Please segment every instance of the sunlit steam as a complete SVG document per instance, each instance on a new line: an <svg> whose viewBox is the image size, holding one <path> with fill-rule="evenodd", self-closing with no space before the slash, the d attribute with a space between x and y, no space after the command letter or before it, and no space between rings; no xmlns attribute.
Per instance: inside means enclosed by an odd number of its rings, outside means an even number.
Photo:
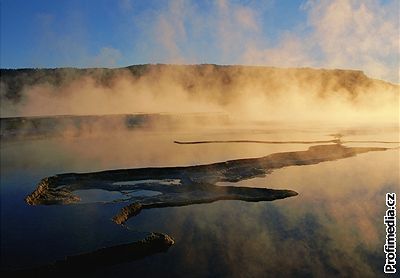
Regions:
<svg viewBox="0 0 400 278"><path fill-rule="evenodd" d="M216 112L225 113L234 119L243 120L272 121L290 121L366 122L382 122L397 123L399 114L399 87L383 81L368 78L362 72L337 70L286 69L255 67L203 65L193 66L148 65L143 67L143 72L135 75L128 70L133 68L109 70L98 69L87 72L76 70L59 70L58 77L54 74L47 74L45 81L36 83L29 80L36 78L35 74L21 78L20 83L25 84L20 91L18 100L6 98L11 89L9 83L2 81L1 116L74 115L148 113L205 113Z"/></svg>

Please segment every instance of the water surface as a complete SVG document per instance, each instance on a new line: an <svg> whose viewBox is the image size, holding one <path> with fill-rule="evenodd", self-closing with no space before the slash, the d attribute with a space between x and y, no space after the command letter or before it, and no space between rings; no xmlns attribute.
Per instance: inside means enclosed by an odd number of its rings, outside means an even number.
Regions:
<svg viewBox="0 0 400 278"><path fill-rule="evenodd" d="M336 128L236 129L178 132L166 132L134 131L122 134L67 138L52 138L1 143L1 269L13 269L51 263L67 256L141 239L152 231L164 232L174 237L176 243L165 253L160 253L141 260L109 267L93 272L94 276L138 274L188 277L193 276L256 277L293 275L306 277L315 276L381 276L385 257L383 251L385 232L383 222L386 192L399 192L399 149L361 154L355 157L305 166L293 166L276 170L267 176L241 181L238 186L261 187L296 190L299 196L271 202L250 203L238 201L223 201L207 204L145 210L127 222L127 227L118 226L110 220L126 203L103 203L125 197L121 192L80 192L83 204L46 206L28 206L23 199L35 189L38 181L44 177L67 172L85 172L112 169L157 166L197 165L241 158L260 157L273 153L305 150L313 144L266 144L240 143L189 145L173 144L174 140L190 141L205 140L332 140L332 134L345 130ZM398 141L398 131L391 129L351 129L342 139ZM360 142L344 144L354 146L370 146L399 147L396 143L388 144ZM124 192L128 194L158 194L149 192ZM175 180L164 181L172 186L179 186Z"/></svg>

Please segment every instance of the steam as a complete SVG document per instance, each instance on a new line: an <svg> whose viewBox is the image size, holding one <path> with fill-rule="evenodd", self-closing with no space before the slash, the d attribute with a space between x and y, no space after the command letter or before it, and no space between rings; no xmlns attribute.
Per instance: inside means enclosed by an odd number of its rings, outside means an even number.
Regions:
<svg viewBox="0 0 400 278"><path fill-rule="evenodd" d="M119 114L140 113L223 113L242 121L279 121L286 122L317 121L340 122L387 122L396 123L398 119L399 99L398 86L377 80L370 79L360 72L352 71L334 71L303 69L280 69L253 67L217 67L212 65L192 66L177 66L155 65L150 67L140 76L132 75L128 69L117 69L111 77L104 79L110 72L100 69L94 70L89 74L72 70L61 72L61 82L31 83L29 75L20 81L27 85L21 90L21 101L10 103L3 93L2 98L1 116L76 115ZM8 92L7 83L2 83L3 92ZM52 75L46 77L51 79Z"/></svg>

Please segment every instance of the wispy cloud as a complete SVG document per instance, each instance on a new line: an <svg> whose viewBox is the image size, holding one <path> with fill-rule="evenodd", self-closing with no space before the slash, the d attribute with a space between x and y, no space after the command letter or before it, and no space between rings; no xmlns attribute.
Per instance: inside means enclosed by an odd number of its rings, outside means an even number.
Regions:
<svg viewBox="0 0 400 278"><path fill-rule="evenodd" d="M137 62L146 63L197 63L250 64L284 67L310 67L360 69L373 77L393 81L399 84L399 1L359 0L308 0L298 7L297 14L300 19L287 25L288 15L282 14L278 22L270 21L278 5L284 5L278 1L249 1L245 2L224 0L206 2L175 0L155 3L151 1L147 3L127 0L120 0L116 12L120 18L117 28L119 45L113 42L97 45L94 49L85 25L85 19L78 13L64 19L56 19L66 26L64 33L58 34L53 30L54 18L50 14L41 17L42 29L37 40L41 42L40 55L50 49L50 54L63 65L102 66L129 65ZM271 33L270 29L277 30Z"/></svg>
<svg viewBox="0 0 400 278"><path fill-rule="evenodd" d="M313 0L308 2L304 7L308 13L308 23L314 31L310 38L322 52L324 56L320 63L321 66L332 67L342 67L363 69L369 74L376 77L389 79L398 81L399 59L399 4L396 0L383 5L382 2L374 0L360 1L353 0L317 1Z"/></svg>
<svg viewBox="0 0 400 278"><path fill-rule="evenodd" d="M147 22L151 25L142 30L148 43L158 50L158 55L165 57L168 62L204 62L208 56L221 63L232 64L236 63L292 67L303 67L307 66L329 68L344 68L359 69L374 77L398 82L399 58L399 40L398 5L396 1L385 3L375 0L360 1L356 0L337 0L331 1L309 0L299 7L299 13L305 13L307 20L280 33L278 38L268 37L265 31L265 11L275 3L267 0L264 5L251 3L247 5L227 0L220 0L208 5L207 12L202 12L194 1L173 0L165 7L153 12L157 15L155 19ZM208 54L193 45L193 41L208 42ZM196 48L195 54L191 48ZM282 16L282 21L286 19Z"/></svg>
<svg viewBox="0 0 400 278"><path fill-rule="evenodd" d="M244 63L280 66L302 67L307 66L329 68L342 68L359 69L374 77L390 80L399 83L399 33L398 2L394 1L386 4L373 0L364 1L350 0L342 0L326 1L312 0L305 3L301 8L307 15L307 22L300 29L308 31L289 30L282 34L280 40L274 45L269 45L269 39L259 33L257 38L246 50L242 58Z"/></svg>

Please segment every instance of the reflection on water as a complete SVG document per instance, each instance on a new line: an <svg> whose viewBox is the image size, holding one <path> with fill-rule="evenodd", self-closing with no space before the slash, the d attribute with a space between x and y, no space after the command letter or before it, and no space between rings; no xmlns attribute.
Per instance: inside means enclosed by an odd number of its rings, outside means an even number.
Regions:
<svg viewBox="0 0 400 278"><path fill-rule="evenodd" d="M145 180L135 180L131 181L115 182L111 184L116 185L132 185L151 184L172 185L180 185L181 183L182 182L178 179L168 179L160 180L152 179L149 179Z"/></svg>
<svg viewBox="0 0 400 278"><path fill-rule="evenodd" d="M291 189L300 193L298 197L270 202L249 203L237 201L222 201L209 204L147 210L127 222L128 230L116 225L109 220L125 204L87 204L64 206L27 206L22 199L33 190L41 178L64 172L84 172L116 168L202 164L240 158L259 157L278 152L306 150L309 146L304 144L270 145L240 143L234 144L177 145L172 141L220 140L331 140L336 130L330 131L313 129L305 131L256 132L247 130L205 133L201 135L194 133L178 133L134 132L115 137L35 140L1 144L1 259L2 269L46 264L70 255L87 252L104 247L130 242L142 238L151 231L161 231L172 235L177 243L167 251L141 260L100 269L98 275L123 275L127 273L156 275L187 276L263 277L269 276L382 276L383 262L385 192L399 192L399 149L362 154L346 159L305 166L292 166L274 171L265 177L241 181L239 186L247 186ZM398 133L383 132L370 134L366 131L346 135L353 140L397 140ZM91 192L86 200L96 198L121 198L112 192ZM362 143L350 143L354 146L367 146Z"/></svg>
<svg viewBox="0 0 400 278"><path fill-rule="evenodd" d="M124 195L120 192L116 191L110 191L99 189L90 189L86 190L76 190L72 193L80 198L80 203L84 203L103 202L111 202L115 200L117 200L124 199Z"/></svg>
<svg viewBox="0 0 400 278"><path fill-rule="evenodd" d="M74 195L78 196L80 200L79 203L93 203L100 202L104 203L122 201L128 200L134 197L146 197L157 196L163 193L151 190L134 190L112 191L100 189L86 189L84 190L76 190L72 192Z"/></svg>

